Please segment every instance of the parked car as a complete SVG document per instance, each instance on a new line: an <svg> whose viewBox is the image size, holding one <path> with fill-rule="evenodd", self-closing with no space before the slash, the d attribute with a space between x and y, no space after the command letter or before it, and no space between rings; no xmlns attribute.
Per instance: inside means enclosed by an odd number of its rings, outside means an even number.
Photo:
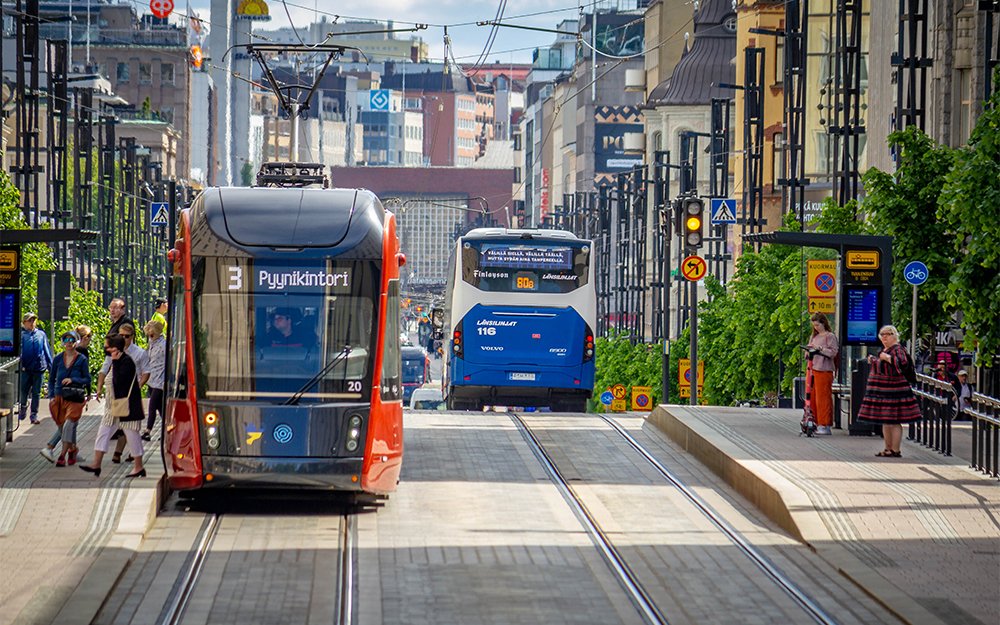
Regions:
<svg viewBox="0 0 1000 625"><path fill-rule="evenodd" d="M409 408L413 410L446 410L446 407L441 387L438 385L429 384L413 390L410 399Z"/></svg>

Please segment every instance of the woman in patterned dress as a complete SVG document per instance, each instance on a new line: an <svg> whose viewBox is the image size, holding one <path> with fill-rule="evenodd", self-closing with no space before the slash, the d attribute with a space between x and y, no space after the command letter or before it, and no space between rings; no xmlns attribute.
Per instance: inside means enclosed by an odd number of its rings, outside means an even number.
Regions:
<svg viewBox="0 0 1000 625"><path fill-rule="evenodd" d="M908 354L899 342L899 333L893 325L886 325L879 332L879 337L884 347L877 357L868 356L870 371L865 394L860 407L858 418L863 420L882 424L885 449L875 455L879 457L901 457L900 447L902 435L902 424L918 420L921 416L916 398L904 372L912 372L912 364Z"/></svg>

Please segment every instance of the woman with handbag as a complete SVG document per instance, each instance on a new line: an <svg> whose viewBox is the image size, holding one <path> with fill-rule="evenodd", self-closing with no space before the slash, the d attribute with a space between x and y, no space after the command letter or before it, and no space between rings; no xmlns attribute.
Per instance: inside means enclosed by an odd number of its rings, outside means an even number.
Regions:
<svg viewBox="0 0 1000 625"><path fill-rule="evenodd" d="M134 471L125 477L146 477L146 471L142 465L143 447L140 430L144 417L141 393L139 386L136 364L125 352L126 344L124 337L116 335L105 338L107 351L112 360L109 379L107 377L107 404L110 408L102 419L97 435L94 460L91 465L79 465L82 470L93 473L99 478L101 471L101 462L108 449L112 433L120 428L124 431L134 462Z"/></svg>
<svg viewBox="0 0 1000 625"><path fill-rule="evenodd" d="M78 448L76 442L77 423L82 415L91 379L87 357L75 350L80 337L73 331L67 331L59 338L64 351L55 357L50 365L48 391L50 413L58 429L41 452L43 457L55 463L57 467L76 464ZM53 457L53 451L61 439L62 449L57 461Z"/></svg>

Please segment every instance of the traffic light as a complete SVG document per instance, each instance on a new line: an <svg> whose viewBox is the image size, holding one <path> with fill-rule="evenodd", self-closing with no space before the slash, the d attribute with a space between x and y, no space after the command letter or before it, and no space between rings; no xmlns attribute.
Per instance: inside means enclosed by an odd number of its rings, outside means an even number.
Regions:
<svg viewBox="0 0 1000 625"><path fill-rule="evenodd" d="M690 248L697 248L701 246L703 240L704 224L704 203L702 199L697 197L688 197L683 199L682 206L682 229L685 245Z"/></svg>

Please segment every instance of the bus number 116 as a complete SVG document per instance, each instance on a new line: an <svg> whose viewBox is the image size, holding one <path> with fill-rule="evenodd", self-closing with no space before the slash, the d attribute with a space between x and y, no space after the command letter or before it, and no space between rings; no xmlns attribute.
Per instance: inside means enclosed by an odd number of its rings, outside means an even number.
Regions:
<svg viewBox="0 0 1000 625"><path fill-rule="evenodd" d="M478 334L482 336L496 336L496 327L477 327Z"/></svg>

